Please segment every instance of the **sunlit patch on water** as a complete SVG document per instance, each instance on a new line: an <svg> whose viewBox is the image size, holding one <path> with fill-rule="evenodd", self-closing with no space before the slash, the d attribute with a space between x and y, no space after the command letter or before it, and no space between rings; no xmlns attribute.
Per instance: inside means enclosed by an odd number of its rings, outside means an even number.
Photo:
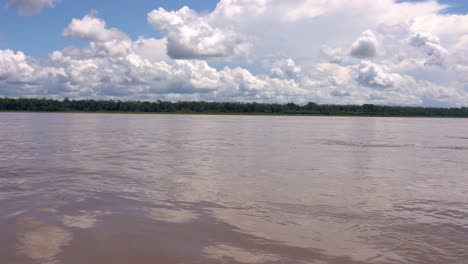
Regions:
<svg viewBox="0 0 468 264"><path fill-rule="evenodd" d="M173 223L188 223L197 219L198 215L190 211L186 210L176 210L161 208L151 208L153 209L149 209L147 215L152 219L159 221Z"/></svg>
<svg viewBox="0 0 468 264"><path fill-rule="evenodd" d="M372 230L366 223L369 219L363 221L351 213L347 213L345 208L329 207L320 206L317 208L308 209L304 208L301 214L295 214L294 218L289 217L297 209L291 210L293 206L287 207L285 206L281 207L259 210L219 209L214 209L213 212L216 218L239 228L240 232L269 240L282 245L298 248L320 250L324 252L329 256L338 257L342 257L346 256L355 261L364 261L377 258L384 261L390 259L401 259L397 254L390 252L386 252L377 246L367 242L368 237L361 237L363 231L369 236L372 235L378 236L380 234L378 230ZM376 217L375 221L383 221Z"/></svg>
<svg viewBox="0 0 468 264"><path fill-rule="evenodd" d="M39 198L46 201L58 201L65 200L67 198L67 194L66 194L63 192L49 192L44 194Z"/></svg>
<svg viewBox="0 0 468 264"><path fill-rule="evenodd" d="M21 211L17 211L9 214L5 216L6 219L10 218L14 218L24 213L26 211L24 210L19 210Z"/></svg>
<svg viewBox="0 0 468 264"><path fill-rule="evenodd" d="M269 263L274 261L278 261L280 258L279 256L272 254L244 249L230 245L224 244L218 245L205 247L203 251L207 254L208 257L220 260L220 261L225 260L233 260L237 262L244 263Z"/></svg>
<svg viewBox="0 0 468 264"><path fill-rule="evenodd" d="M68 227L75 228L86 229L90 229L95 227L99 220L98 217L108 214L108 213L100 211L94 211L90 212L84 211L80 211L80 215L64 215L60 217L63 224Z"/></svg>
<svg viewBox="0 0 468 264"><path fill-rule="evenodd" d="M45 207L41 207L43 208L39 208L38 211L44 213L58 213L58 210L55 208Z"/></svg>
<svg viewBox="0 0 468 264"><path fill-rule="evenodd" d="M17 218L17 248L16 246L17 255L26 257L35 261L41 264L59 264L60 262L58 258L65 246L69 244L73 237L71 232L60 227L48 224L34 217L21 216Z"/></svg>

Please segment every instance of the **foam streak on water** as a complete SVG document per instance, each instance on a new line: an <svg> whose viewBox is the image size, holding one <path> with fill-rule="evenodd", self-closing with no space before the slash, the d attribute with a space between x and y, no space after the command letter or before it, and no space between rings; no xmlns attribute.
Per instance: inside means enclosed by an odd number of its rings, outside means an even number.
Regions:
<svg viewBox="0 0 468 264"><path fill-rule="evenodd" d="M0 113L0 263L13 264L39 263L44 264L161 263L315 263L339 264L376 263L467 264L468 257L468 120L460 119L301 117L78 114Z"/></svg>

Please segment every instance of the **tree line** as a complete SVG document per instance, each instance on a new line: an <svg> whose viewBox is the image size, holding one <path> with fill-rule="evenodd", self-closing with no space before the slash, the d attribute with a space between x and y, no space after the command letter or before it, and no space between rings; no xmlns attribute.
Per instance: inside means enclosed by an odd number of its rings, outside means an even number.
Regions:
<svg viewBox="0 0 468 264"><path fill-rule="evenodd" d="M63 100L58 100L42 98L0 98L0 111L30 111L53 112L122 112L145 113L214 113L254 114L299 115L338 115L361 116L410 116L433 117L468 117L468 107L455 108L416 107L402 106L389 106L368 104L360 105L342 105L309 103L301 105L290 103L283 104L273 103L237 102L216 102L194 101L166 102L168 101L130 101L108 100L94 100L90 99L80 100L70 100L66 98Z"/></svg>

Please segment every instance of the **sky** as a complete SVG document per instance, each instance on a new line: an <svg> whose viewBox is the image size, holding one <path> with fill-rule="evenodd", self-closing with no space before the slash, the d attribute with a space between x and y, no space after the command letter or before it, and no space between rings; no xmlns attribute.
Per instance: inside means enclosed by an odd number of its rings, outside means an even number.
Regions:
<svg viewBox="0 0 468 264"><path fill-rule="evenodd" d="M133 100L187 100L297 103L374 104L452 107L468 106L468 0L414 0L410 1L390 0L210 0L197 1L181 0L84 1L70 0L0 0L0 96L16 97L81 98Z"/></svg>

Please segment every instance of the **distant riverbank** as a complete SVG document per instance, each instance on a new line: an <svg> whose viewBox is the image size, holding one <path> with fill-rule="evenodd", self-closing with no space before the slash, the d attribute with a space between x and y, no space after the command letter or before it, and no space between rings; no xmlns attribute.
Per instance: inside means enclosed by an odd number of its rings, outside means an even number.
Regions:
<svg viewBox="0 0 468 264"><path fill-rule="evenodd" d="M468 107L454 108L415 107L397 106L386 106L369 104L359 105L321 105L314 103L309 103L302 105L292 103L282 104L251 103L233 102L215 102L193 101L194 102L134 101L94 100L72 100L66 99L62 100L27 98L0 98L0 112L52 112L75 113L115 113L138 114L173 114L216 115L247 115L302 116L339 116L392 117L460 117L464 118L468 117Z"/></svg>
<svg viewBox="0 0 468 264"><path fill-rule="evenodd" d="M277 113L249 112L245 113L246 112L146 112L102 111L34 111L12 110L0 110L0 113L41 113L45 114L49 113L66 114L94 114L125 115L189 115L200 116L204 115L221 116L255 116L298 117L368 117L407 118L459 118L461 119L468 118L468 116L419 116L415 115L411 116L407 115L384 115L344 114L299 114Z"/></svg>

